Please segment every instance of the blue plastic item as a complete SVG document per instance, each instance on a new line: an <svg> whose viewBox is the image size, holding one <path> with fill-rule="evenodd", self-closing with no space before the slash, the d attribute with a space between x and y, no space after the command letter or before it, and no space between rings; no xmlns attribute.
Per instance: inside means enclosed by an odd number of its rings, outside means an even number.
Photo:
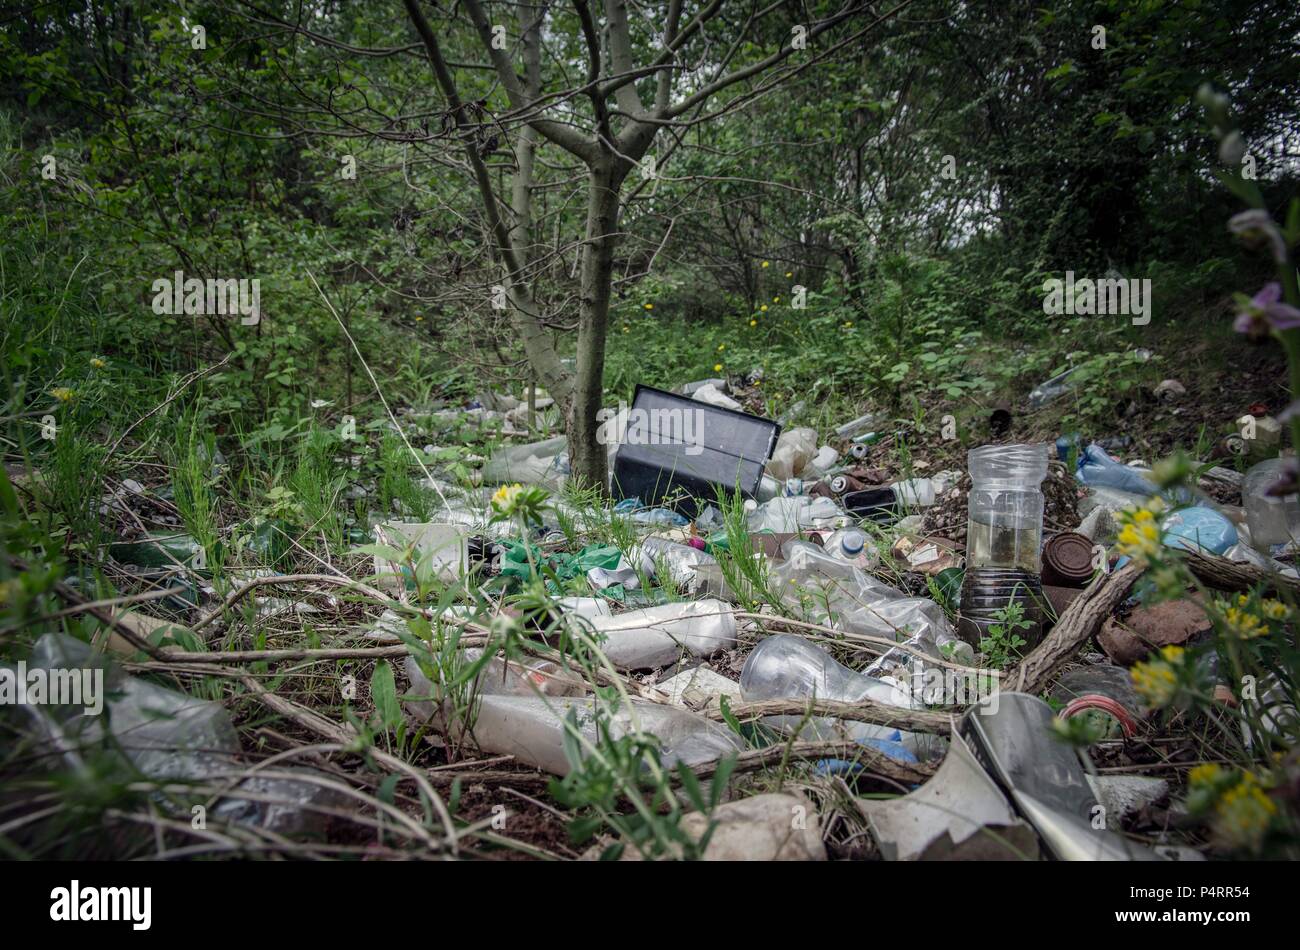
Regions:
<svg viewBox="0 0 1300 950"><path fill-rule="evenodd" d="M1149 497L1158 493L1155 485L1135 469L1112 459L1101 446L1093 442L1079 456L1076 474L1078 481L1086 485L1109 487Z"/></svg>
<svg viewBox="0 0 1300 950"><path fill-rule="evenodd" d="M1198 505L1173 512L1162 520L1162 543L1167 547L1204 552L1221 555L1238 542L1239 537L1234 525L1229 519L1211 507ZM1130 559L1125 556L1117 560L1116 569L1125 565Z"/></svg>
<svg viewBox="0 0 1300 950"><path fill-rule="evenodd" d="M919 763L918 757L903 745L901 733L896 731L886 738L872 738L859 740L858 744L872 748L896 761L909 764ZM821 775L852 775L865 770L862 763L835 758L817 760L814 771Z"/></svg>
<svg viewBox="0 0 1300 950"><path fill-rule="evenodd" d="M1068 462L1069 454L1071 447L1080 447L1082 442L1082 435L1077 432L1073 432L1062 435L1055 440L1055 446L1058 459L1063 462Z"/></svg>
<svg viewBox="0 0 1300 950"><path fill-rule="evenodd" d="M1232 522L1222 514L1208 507L1192 507L1173 512L1162 521L1163 541L1166 546L1190 550L1200 550L1220 556L1238 542L1238 534Z"/></svg>

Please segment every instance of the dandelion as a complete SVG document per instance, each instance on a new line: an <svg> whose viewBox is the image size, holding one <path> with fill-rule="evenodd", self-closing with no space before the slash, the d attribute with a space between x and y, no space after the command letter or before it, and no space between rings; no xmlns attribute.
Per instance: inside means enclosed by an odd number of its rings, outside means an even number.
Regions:
<svg viewBox="0 0 1300 950"><path fill-rule="evenodd" d="M417 315L415 318L415 322L423 322L424 318L422 315Z"/></svg>
<svg viewBox="0 0 1300 950"><path fill-rule="evenodd" d="M50 394L59 401L65 403L71 401L75 394L73 390L65 387L57 387L50 390Z"/></svg>
<svg viewBox="0 0 1300 950"><path fill-rule="evenodd" d="M749 325L751 328L756 326L757 325L757 321L756 319L752 319L749 321Z"/></svg>
<svg viewBox="0 0 1300 950"><path fill-rule="evenodd" d="M772 299L774 303L779 303L781 299L780 296L776 296Z"/></svg>
<svg viewBox="0 0 1300 950"><path fill-rule="evenodd" d="M762 305L760 308L760 312L766 313L768 309L767 305Z"/></svg>
<svg viewBox="0 0 1300 950"><path fill-rule="evenodd" d="M89 360L90 364L93 368L100 369L107 367L106 361L101 358L96 357Z"/></svg>
<svg viewBox="0 0 1300 950"><path fill-rule="evenodd" d="M714 372L721 372L723 368L723 364L719 363L714 365Z"/></svg>
<svg viewBox="0 0 1300 950"><path fill-rule="evenodd" d="M787 279L793 277L793 273L791 272L786 272L785 276Z"/></svg>
<svg viewBox="0 0 1300 950"><path fill-rule="evenodd" d="M651 311L654 309L654 305L651 303L645 303L643 306L646 311Z"/></svg>
<svg viewBox="0 0 1300 950"><path fill-rule="evenodd" d="M769 267L771 262L767 261L763 261L761 265L762 268L765 269Z"/></svg>
<svg viewBox="0 0 1300 950"><path fill-rule="evenodd" d="M719 344L718 349L719 353L725 350L725 343L723 344Z"/></svg>

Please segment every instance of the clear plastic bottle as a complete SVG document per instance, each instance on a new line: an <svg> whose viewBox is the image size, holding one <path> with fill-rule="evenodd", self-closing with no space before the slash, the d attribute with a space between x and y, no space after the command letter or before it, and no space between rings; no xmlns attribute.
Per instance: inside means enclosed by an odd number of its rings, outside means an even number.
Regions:
<svg viewBox="0 0 1300 950"><path fill-rule="evenodd" d="M889 682L858 673L839 663L828 652L796 635L782 634L765 638L749 653L739 682L745 702L780 699L803 700L814 699L836 702L855 703L867 700L907 709L915 708L917 704L906 690ZM765 722L773 728L789 732L798 729L801 737L809 739L827 739L846 735L855 741L873 745L889 754L929 755L935 750L931 737L901 732L893 727L870 723L795 716L765 716Z"/></svg>
<svg viewBox="0 0 1300 950"><path fill-rule="evenodd" d="M1243 480L1242 491L1251 543L1257 550L1268 552L1271 545L1300 540L1300 496L1294 494L1283 496L1269 496L1264 492L1281 477L1284 460L1278 458L1261 462L1247 471Z"/></svg>
<svg viewBox="0 0 1300 950"><path fill-rule="evenodd" d="M867 545L864 533L856 528L843 528L835 531L828 535L823 543L823 549L832 557L852 563L864 570L871 570L879 564L879 552L873 547Z"/></svg>
<svg viewBox="0 0 1300 950"><path fill-rule="evenodd" d="M1040 573L1044 502L1040 486L1047 473L1049 447L1045 444L1017 445L990 445L971 450L968 457L972 486L969 497L968 547L967 568L1019 569L1035 574Z"/></svg>

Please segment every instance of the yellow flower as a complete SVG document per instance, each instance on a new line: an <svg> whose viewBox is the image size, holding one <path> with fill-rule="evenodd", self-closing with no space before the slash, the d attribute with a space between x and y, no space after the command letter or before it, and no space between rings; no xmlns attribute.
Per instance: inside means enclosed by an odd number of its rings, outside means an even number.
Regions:
<svg viewBox="0 0 1300 950"><path fill-rule="evenodd" d="M493 509L503 514L510 514L519 496L524 490L522 484L517 483L501 487L492 495L491 504Z"/></svg>
<svg viewBox="0 0 1300 950"><path fill-rule="evenodd" d="M781 296L776 296L772 299L774 303L779 303L781 298L779 297Z"/></svg>
<svg viewBox="0 0 1300 950"><path fill-rule="evenodd" d="M73 398L75 394L73 390L65 387L57 387L50 390L50 394L58 400L65 403L69 402Z"/></svg>
<svg viewBox="0 0 1300 950"><path fill-rule="evenodd" d="M847 329L853 327L853 321L847 321L843 324L843 328Z"/></svg>
<svg viewBox="0 0 1300 950"><path fill-rule="evenodd" d="M418 315L414 318L416 322L422 322L424 319L422 315Z"/></svg>
<svg viewBox="0 0 1300 950"><path fill-rule="evenodd" d="M1218 782L1223 775L1224 771L1220 765L1211 763L1206 763L1192 768L1188 774L1189 784L1196 785L1212 786Z"/></svg>
<svg viewBox="0 0 1300 950"><path fill-rule="evenodd" d="M1260 618L1253 614L1234 607L1228 607L1224 612L1224 619L1230 631L1237 639L1248 640L1257 638L1268 634L1268 628Z"/></svg>
<svg viewBox="0 0 1300 950"><path fill-rule="evenodd" d="M630 327L624 324L623 328L623 332L625 333L629 333L630 331Z"/></svg>
<svg viewBox="0 0 1300 950"><path fill-rule="evenodd" d="M720 372L723 368L723 364L717 363L714 367L714 372Z"/></svg>
<svg viewBox="0 0 1300 950"><path fill-rule="evenodd" d="M1123 526L1117 536L1117 548L1120 553L1141 564L1148 564L1150 559L1158 555L1161 549L1161 531L1155 516L1164 508L1158 499L1152 499L1146 506L1135 511L1120 513Z"/></svg>
<svg viewBox="0 0 1300 950"><path fill-rule="evenodd" d="M643 305L645 310L650 311L654 309L654 305L651 303L646 303Z"/></svg>
<svg viewBox="0 0 1300 950"><path fill-rule="evenodd" d="M1182 664L1183 652L1180 647L1166 647L1160 651L1160 659L1134 664L1130 674L1134 687L1149 708L1160 709L1170 704L1178 693L1178 678L1174 666Z"/></svg>
<svg viewBox="0 0 1300 950"><path fill-rule="evenodd" d="M1277 810L1277 805L1265 792L1256 776L1250 772L1244 772L1240 781L1224 792L1216 805L1217 818L1215 829L1223 840L1232 847L1255 849L1259 846Z"/></svg>
<svg viewBox="0 0 1300 950"><path fill-rule="evenodd" d="M719 353L720 352L725 350L725 344L719 344L718 349Z"/></svg>
<svg viewBox="0 0 1300 950"><path fill-rule="evenodd" d="M760 308L760 312L767 312L768 309L767 305L762 305Z"/></svg>
<svg viewBox="0 0 1300 950"><path fill-rule="evenodd" d="M89 360L90 364L93 368L100 369L104 368L107 364L103 359L96 357Z"/></svg>
<svg viewBox="0 0 1300 950"><path fill-rule="evenodd" d="M792 272L787 272L785 275L786 278L792 278L793 274Z"/></svg>
<svg viewBox="0 0 1300 950"><path fill-rule="evenodd" d="M1266 599L1261 601L1260 608L1261 615L1266 619L1276 621L1280 621L1288 619L1291 610L1282 602L1275 599Z"/></svg>
<svg viewBox="0 0 1300 950"><path fill-rule="evenodd" d="M767 261L763 261L761 265L761 267L765 269L769 267L771 262Z"/></svg>
<svg viewBox="0 0 1300 950"><path fill-rule="evenodd" d="M757 320L752 318L749 322L749 326L754 328L757 324Z"/></svg>

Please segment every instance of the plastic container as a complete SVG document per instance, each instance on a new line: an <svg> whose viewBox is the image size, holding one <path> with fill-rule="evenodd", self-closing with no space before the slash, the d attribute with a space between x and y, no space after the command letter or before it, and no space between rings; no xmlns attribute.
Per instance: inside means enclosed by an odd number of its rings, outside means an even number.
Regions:
<svg viewBox="0 0 1300 950"><path fill-rule="evenodd" d="M565 752L566 718L572 710L576 715L578 733L591 745L597 745L599 719L607 719L614 738L639 731L655 737L659 741L661 762L669 768L680 762L690 766L701 765L742 749L740 739L723 726L677 707L636 700L610 715L594 699L488 695L480 699L470 732L480 751L494 755L511 755L517 762L561 776L568 774L571 766ZM587 747L579 741L580 755Z"/></svg>
<svg viewBox="0 0 1300 950"><path fill-rule="evenodd" d="M614 666L624 669L647 669L666 666L676 662L684 651L696 656L706 656L735 646L737 625L731 606L720 600L707 598L695 601L669 603L610 616L599 616L591 619L590 625L595 634L603 636L602 650Z"/></svg>
<svg viewBox="0 0 1300 950"><path fill-rule="evenodd" d="M1112 459L1100 445L1092 443L1080 454L1076 472L1077 480L1091 487L1106 487L1139 495L1145 499L1157 493L1157 488L1142 471Z"/></svg>
<svg viewBox="0 0 1300 950"><path fill-rule="evenodd" d="M960 649L961 645L942 609L930 599L909 596L860 569L856 565L832 556L817 545L793 538L782 545L783 560L770 568L772 586L784 604L801 613L810 621L850 632L888 638L911 645L937 657L943 656L946 648ZM896 659L891 650L876 663L884 667Z"/></svg>
<svg viewBox="0 0 1300 950"><path fill-rule="evenodd" d="M1265 491L1283 475L1284 459L1278 458L1261 462L1247 471L1242 484L1242 492L1251 542L1256 549L1267 553L1272 545L1283 544L1300 539L1300 495L1268 496Z"/></svg>
<svg viewBox="0 0 1300 950"><path fill-rule="evenodd" d="M779 480L784 481L800 474L818 451L816 430L809 428L797 428L783 432L780 436L771 458L766 467L768 474Z"/></svg>
<svg viewBox="0 0 1300 950"><path fill-rule="evenodd" d="M752 415L713 406L651 387L637 386L629 416L626 444L619 446L615 459L612 486L619 498L638 497L648 504L657 504L680 489L688 496L680 507L693 514L697 506L693 499L713 500L719 490L753 497L764 474L764 465L777 443L780 425ZM688 412L693 423L688 440L686 421Z"/></svg>
<svg viewBox="0 0 1300 950"><path fill-rule="evenodd" d="M897 685L855 672L836 661L829 653L801 637L783 634L766 638L757 645L747 658L740 680L742 698L747 702L781 699L798 700L813 699L851 703L867 700L907 709L917 706L909 693ZM932 753L933 738L909 733L884 725L794 715L765 717L764 724L787 733L796 731L803 739L831 739L845 735L855 741L871 745L899 758Z"/></svg>
<svg viewBox="0 0 1300 950"><path fill-rule="evenodd" d="M875 548L867 545L864 533L856 528L844 528L830 533L823 542L823 550L831 556L855 565L863 570L870 570L879 563L879 555Z"/></svg>
<svg viewBox="0 0 1300 950"><path fill-rule="evenodd" d="M936 489L932 480L928 478L915 478L908 480L894 483L890 486L899 502L907 507L926 507L933 506L936 501Z"/></svg>
<svg viewBox="0 0 1300 950"><path fill-rule="evenodd" d="M986 446L972 450L967 458L973 486L969 495L967 568L1019 569L1037 575L1041 571L1040 553L1042 542L1044 499L1040 486L1047 473L1048 449L1044 444Z"/></svg>

